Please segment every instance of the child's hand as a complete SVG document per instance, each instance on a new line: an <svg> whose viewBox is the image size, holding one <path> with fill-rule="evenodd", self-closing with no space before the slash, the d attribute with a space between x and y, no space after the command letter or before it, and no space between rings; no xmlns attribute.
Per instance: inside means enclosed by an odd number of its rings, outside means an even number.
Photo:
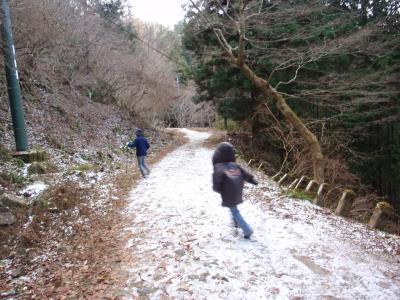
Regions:
<svg viewBox="0 0 400 300"><path fill-rule="evenodd" d="M254 178L249 182L254 185L258 185L258 183Z"/></svg>

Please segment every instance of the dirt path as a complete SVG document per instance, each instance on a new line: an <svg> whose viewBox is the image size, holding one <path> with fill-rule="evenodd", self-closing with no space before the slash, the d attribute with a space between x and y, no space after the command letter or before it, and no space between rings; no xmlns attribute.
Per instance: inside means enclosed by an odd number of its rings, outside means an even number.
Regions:
<svg viewBox="0 0 400 300"><path fill-rule="evenodd" d="M156 299L374 299L400 299L400 285L399 238L379 232L371 231L363 225L339 218L324 210L306 202L280 197L274 183L258 174L261 184L257 187L247 187L245 192L247 200L240 208L244 216L254 229L254 238L250 241L243 239L241 233L233 230L227 209L221 207L219 195L213 192L211 186L211 162L212 150L202 147L202 142L210 134L185 130L190 142L174 151L153 167L150 177L140 181L130 194L130 204L126 213L131 225L120 235L130 237L127 246L136 261L125 270L129 275L129 282L126 288L119 296L124 299L133 299L138 297Z"/></svg>

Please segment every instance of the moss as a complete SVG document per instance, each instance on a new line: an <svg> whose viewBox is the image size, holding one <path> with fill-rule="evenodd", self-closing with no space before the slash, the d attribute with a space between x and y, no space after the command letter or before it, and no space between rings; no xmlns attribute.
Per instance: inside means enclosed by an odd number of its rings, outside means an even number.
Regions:
<svg viewBox="0 0 400 300"><path fill-rule="evenodd" d="M43 150L38 150L36 149L28 152L20 153L13 155L19 159L20 159L26 163L30 163L36 161L44 161L48 160L48 156L47 152Z"/></svg>
<svg viewBox="0 0 400 300"><path fill-rule="evenodd" d="M24 163L25 165L24 161L18 158L14 159L13 163L18 167L20 168L24 167Z"/></svg>
<svg viewBox="0 0 400 300"><path fill-rule="evenodd" d="M87 161L91 160L91 156L89 154L81 153L80 156L82 159Z"/></svg>
<svg viewBox="0 0 400 300"><path fill-rule="evenodd" d="M293 198L298 199L310 201L313 201L315 197L315 194L311 193L307 193L303 191L297 190L293 190L289 192L288 196Z"/></svg>
<svg viewBox="0 0 400 300"><path fill-rule="evenodd" d="M125 168L125 165L123 163L119 162L118 161L115 165L115 169L119 170Z"/></svg>
<svg viewBox="0 0 400 300"><path fill-rule="evenodd" d="M28 171L28 173L31 174L43 174L47 173L47 171L44 165L38 162L34 162L29 166Z"/></svg>
<svg viewBox="0 0 400 300"><path fill-rule="evenodd" d="M45 198L40 198L35 201L35 206L36 206L43 209L48 209L56 207L54 205L54 204L49 201L49 199Z"/></svg>
<svg viewBox="0 0 400 300"><path fill-rule="evenodd" d="M120 134L122 133L122 129L119 125L115 125L112 129L112 132L116 134Z"/></svg>
<svg viewBox="0 0 400 300"><path fill-rule="evenodd" d="M389 210L393 210L393 208L390 203L383 201L382 202L378 202L376 206L378 208L384 210L384 209Z"/></svg>
<svg viewBox="0 0 400 300"><path fill-rule="evenodd" d="M90 163L83 163L85 164L81 164L74 167L73 170L81 172L85 172L93 170L96 168L95 165L94 165Z"/></svg>
<svg viewBox="0 0 400 300"><path fill-rule="evenodd" d="M119 148L114 148L116 149L113 149L114 154L115 154L119 156L123 155L124 153L124 151L123 150Z"/></svg>
<svg viewBox="0 0 400 300"><path fill-rule="evenodd" d="M10 182L14 184L20 184L24 182L25 180L24 176L14 173L9 173L8 176Z"/></svg>
<svg viewBox="0 0 400 300"><path fill-rule="evenodd" d="M49 161L49 162L44 163L45 168L47 173L55 173L59 172L59 168L52 162Z"/></svg>
<svg viewBox="0 0 400 300"><path fill-rule="evenodd" d="M350 189L347 189L343 192L347 192L345 193L350 196L355 197L356 195L354 191Z"/></svg>

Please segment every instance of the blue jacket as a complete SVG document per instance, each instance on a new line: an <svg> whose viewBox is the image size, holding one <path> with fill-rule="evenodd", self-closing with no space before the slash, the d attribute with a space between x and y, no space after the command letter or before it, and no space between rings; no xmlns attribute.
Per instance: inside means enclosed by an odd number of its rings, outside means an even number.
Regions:
<svg viewBox="0 0 400 300"><path fill-rule="evenodd" d="M147 148L148 150L150 146L146 138L142 135L137 135L136 139L135 140L128 143L128 147L132 148L136 148L136 155L139 156L146 156L147 154Z"/></svg>

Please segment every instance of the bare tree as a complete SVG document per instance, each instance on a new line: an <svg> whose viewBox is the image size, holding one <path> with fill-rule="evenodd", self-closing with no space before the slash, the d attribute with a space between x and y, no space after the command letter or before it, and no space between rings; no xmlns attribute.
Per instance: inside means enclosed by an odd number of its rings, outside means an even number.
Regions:
<svg viewBox="0 0 400 300"><path fill-rule="evenodd" d="M313 175L315 180L321 184L324 180L324 157L318 139L307 127L304 123L290 107L285 100L282 94L278 92L276 88L271 85L269 79L264 79L257 74L246 61L246 25L248 20L258 15L258 12L253 9L257 6L262 8L263 1L250 1L243 0L235 1L220 1L208 0L193 2L195 1L189 0L200 16L198 25L204 30L208 29L212 30L226 58L231 64L239 69L265 96L273 99L276 106L285 118L287 122L296 130L307 143L313 160ZM226 36L227 34L239 36L235 46L231 45ZM302 64L298 64L297 70L292 79L294 81L297 76L297 72L302 66ZM292 66L294 62L287 62L284 67ZM252 9L247 9L250 2L252 5ZM221 22L222 18L227 21ZM279 84L287 84L288 82Z"/></svg>

